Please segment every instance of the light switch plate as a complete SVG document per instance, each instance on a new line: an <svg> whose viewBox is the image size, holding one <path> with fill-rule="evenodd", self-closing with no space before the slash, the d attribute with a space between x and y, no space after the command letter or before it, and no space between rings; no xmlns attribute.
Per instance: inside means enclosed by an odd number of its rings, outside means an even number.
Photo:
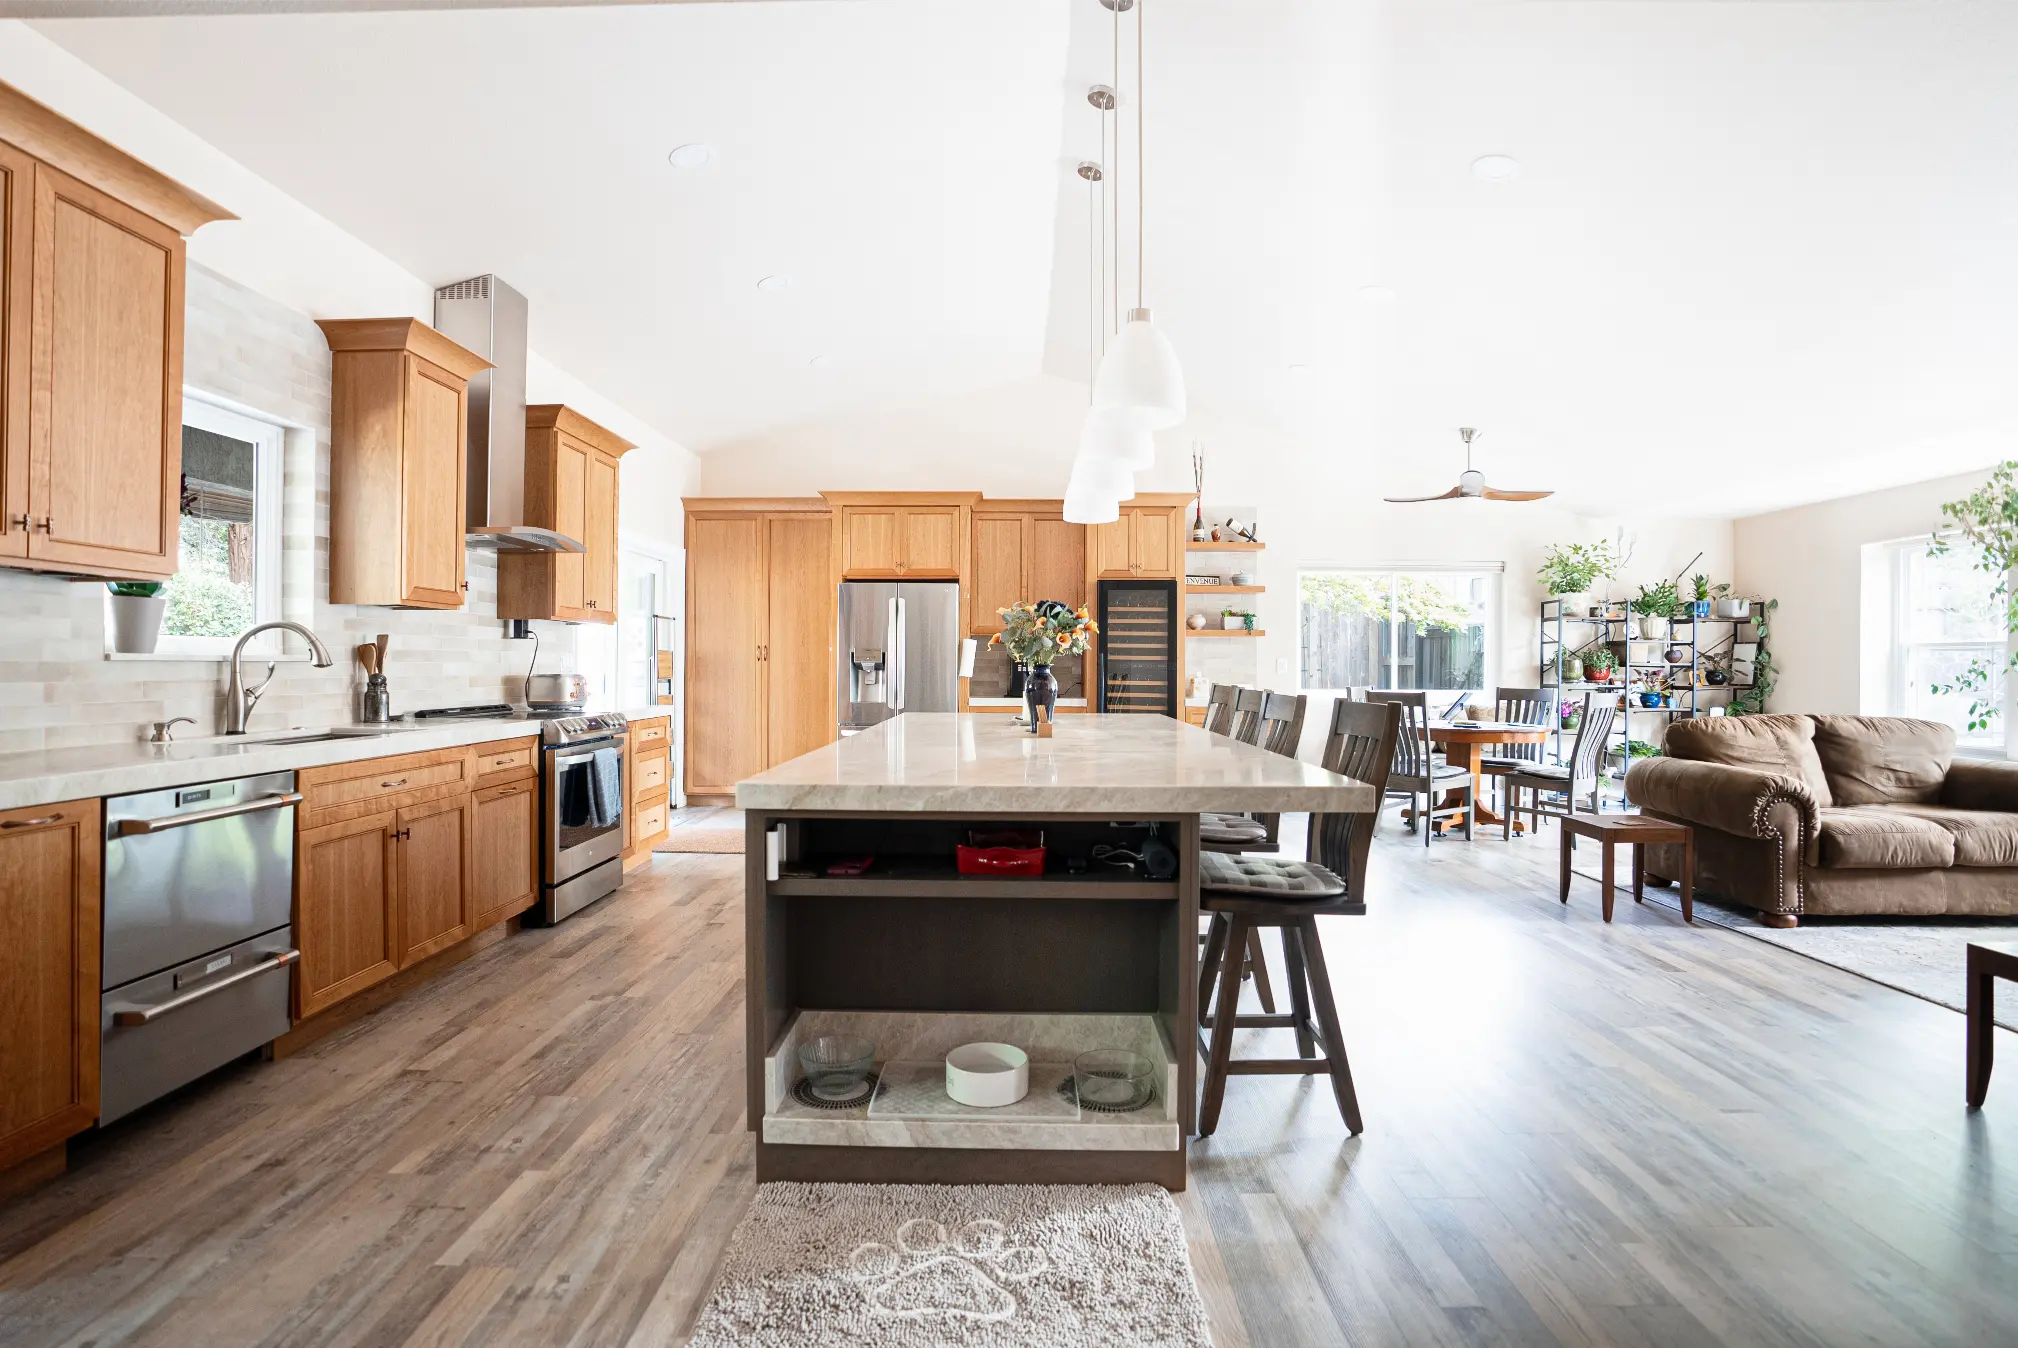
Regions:
<svg viewBox="0 0 2018 1348"><path fill-rule="evenodd" d="M1278 658L1275 663L1277 674L1288 674L1290 661L1286 658Z"/></svg>

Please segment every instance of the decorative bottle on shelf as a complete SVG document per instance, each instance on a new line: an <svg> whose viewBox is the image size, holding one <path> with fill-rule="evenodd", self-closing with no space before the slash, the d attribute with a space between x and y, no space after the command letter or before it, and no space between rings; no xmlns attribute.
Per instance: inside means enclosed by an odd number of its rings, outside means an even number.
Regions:
<svg viewBox="0 0 2018 1348"><path fill-rule="evenodd" d="M1040 720L1038 709L1042 709L1044 720L1050 720L1056 712L1057 687L1050 663L1031 665L1026 679L1024 692L1031 733L1035 734Z"/></svg>

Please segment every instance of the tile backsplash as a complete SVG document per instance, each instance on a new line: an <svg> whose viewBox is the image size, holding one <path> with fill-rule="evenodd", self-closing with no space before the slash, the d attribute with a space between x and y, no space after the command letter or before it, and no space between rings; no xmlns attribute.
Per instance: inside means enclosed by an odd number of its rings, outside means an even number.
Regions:
<svg viewBox="0 0 2018 1348"><path fill-rule="evenodd" d="M253 715L253 730L354 721L364 680L353 649L382 631L391 635L387 667L396 713L433 706L518 700L534 643L506 640L496 614L496 564L488 553L468 554L468 605L454 613L331 605L326 602L328 565L330 354L311 318L193 264L188 269L184 384L288 425L283 514L283 613L315 630L337 661L324 671L299 660L286 661ZM0 610L7 636L0 644L0 753L144 739L150 722L192 716L197 726L179 728L183 737L219 733L228 668L222 660L107 660L103 584L55 579L0 567ZM538 623L540 673L570 670L576 655L575 631L566 624ZM250 681L265 672L247 660Z"/></svg>

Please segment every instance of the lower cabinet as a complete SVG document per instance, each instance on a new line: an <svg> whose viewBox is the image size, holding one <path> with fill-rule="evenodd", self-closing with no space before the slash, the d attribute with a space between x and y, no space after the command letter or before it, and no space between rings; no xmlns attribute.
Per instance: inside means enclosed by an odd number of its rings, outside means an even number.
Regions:
<svg viewBox="0 0 2018 1348"><path fill-rule="evenodd" d="M0 812L0 1168L42 1152L90 1126L98 1113L101 805L94 799Z"/></svg>
<svg viewBox="0 0 2018 1348"><path fill-rule="evenodd" d="M474 930L469 915L473 797L465 794L398 811L397 848L397 901L400 918L402 968L465 939Z"/></svg>
<svg viewBox="0 0 2018 1348"><path fill-rule="evenodd" d="M296 941L302 953L296 980L297 1018L305 1018L392 975L399 968L402 953L397 898L398 865L394 855L400 823L397 810L298 831L296 843Z"/></svg>
<svg viewBox="0 0 2018 1348"><path fill-rule="evenodd" d="M522 913L534 904L538 889L538 781L533 777L509 784L481 789L472 796L475 842L471 875L471 930L481 930Z"/></svg>

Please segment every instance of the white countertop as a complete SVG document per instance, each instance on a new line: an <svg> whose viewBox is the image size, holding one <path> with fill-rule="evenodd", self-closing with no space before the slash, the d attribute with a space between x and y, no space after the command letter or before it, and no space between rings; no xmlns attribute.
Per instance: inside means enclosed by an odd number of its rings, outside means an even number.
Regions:
<svg viewBox="0 0 2018 1348"><path fill-rule="evenodd" d="M1022 708L1026 706L1026 699L1019 697L1015 698L1001 697L970 697L969 704L975 707L991 707ZM1061 697L1055 702L1058 707L1076 707L1085 708L1088 704L1088 699L1081 697L1073 698Z"/></svg>
<svg viewBox="0 0 2018 1348"><path fill-rule="evenodd" d="M847 811L932 811L994 813L1077 813L1239 811L1363 812L1376 804L1372 787L1307 763L1236 742L1167 717L1148 715L1088 715L1058 719L1053 738L1041 738L999 714L908 713L862 733L842 739L737 784L737 805L747 809Z"/></svg>
<svg viewBox="0 0 2018 1348"><path fill-rule="evenodd" d="M13 809L57 801L130 794L224 779L343 763L539 735L538 721L502 718L491 720L400 722L374 727L311 727L264 730L248 735L182 739L169 744L135 743L42 750L0 755L0 809ZM272 741L330 730L384 732L356 734L319 742L286 744ZM668 715L672 708L654 707L624 712L633 721Z"/></svg>

